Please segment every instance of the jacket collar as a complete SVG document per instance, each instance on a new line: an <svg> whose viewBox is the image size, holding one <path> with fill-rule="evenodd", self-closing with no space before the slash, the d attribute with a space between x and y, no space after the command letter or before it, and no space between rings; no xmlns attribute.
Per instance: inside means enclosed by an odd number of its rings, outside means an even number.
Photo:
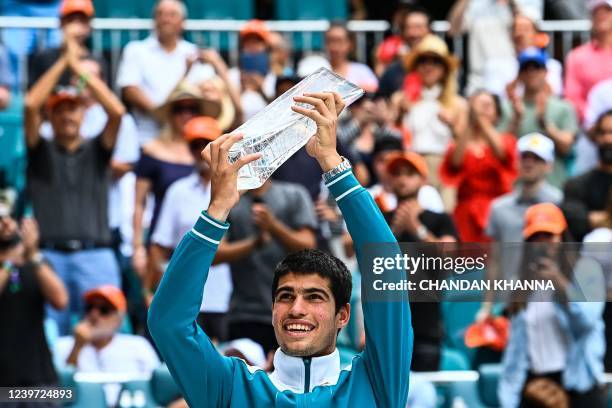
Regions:
<svg viewBox="0 0 612 408"><path fill-rule="evenodd" d="M293 357L286 354L279 348L276 352L274 358L274 366L275 370L268 376L277 389L281 391L288 390L297 393L302 393L311 391L315 386L330 385L335 385L338 380L340 372L340 355L336 348L333 353L325 356L308 358L297 357Z"/></svg>

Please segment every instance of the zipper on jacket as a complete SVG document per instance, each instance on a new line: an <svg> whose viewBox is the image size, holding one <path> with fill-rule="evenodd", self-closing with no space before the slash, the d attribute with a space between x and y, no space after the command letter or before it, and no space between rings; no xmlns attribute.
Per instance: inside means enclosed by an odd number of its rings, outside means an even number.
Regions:
<svg viewBox="0 0 612 408"><path fill-rule="evenodd" d="M304 358L303 360L305 368L305 374L304 389L304 393L308 393L310 388L310 378L311 374L310 372L311 362L311 358Z"/></svg>

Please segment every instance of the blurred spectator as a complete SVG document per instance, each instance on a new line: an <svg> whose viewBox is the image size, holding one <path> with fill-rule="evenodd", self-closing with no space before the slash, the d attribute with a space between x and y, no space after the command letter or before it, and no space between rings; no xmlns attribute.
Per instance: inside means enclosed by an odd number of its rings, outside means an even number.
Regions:
<svg viewBox="0 0 612 408"><path fill-rule="evenodd" d="M534 17L536 21L541 20L543 13L543 0L457 0L447 18L450 24L449 35L456 36L468 31L468 47L469 51L468 60L469 71L467 82L467 91L468 95L485 86L485 68L487 60L500 58L507 59L511 58L514 54L509 31L514 17L519 11L528 10Z"/></svg>
<svg viewBox="0 0 612 408"><path fill-rule="evenodd" d="M169 186L175 181L192 173L194 161L188 145L184 138L184 129L186 124L190 119L204 114L205 107L202 96L198 88L183 80L176 87L169 96L165 103L155 111L156 117L164 124L159 135L142 146L141 156L134 170L137 177L136 184L136 193L133 223L133 247L134 253L133 262L134 268L142 278L146 275L145 270L147 263L147 252L145 248L149 246L151 236L155 229L164 196ZM145 237L144 219L147 197L151 191L154 197L153 210L148 232Z"/></svg>
<svg viewBox="0 0 612 408"><path fill-rule="evenodd" d="M92 31L91 20L94 15L94 7L91 0L63 0L60 9L60 26L64 40L62 47L65 47L66 42L73 39L79 44L80 48L81 54L89 56L88 43ZM46 47L32 55L28 62L28 88L31 88L34 83L62 56L62 48L56 47ZM71 74L67 69L60 78L59 84L64 85L69 85L71 80ZM98 62L106 68L103 59ZM106 81L107 77L102 78Z"/></svg>
<svg viewBox="0 0 612 408"><path fill-rule="evenodd" d="M2 386L25 387L35 387L59 385L44 331L44 306L47 301L53 308L62 309L68 305L68 295L64 284L44 260L38 249L38 229L35 221L30 218L23 218L19 232L17 222L4 214L0 220L0 262L2 266L0 273L0 323L3 333L0 337L0 346L3 351L0 355L0 382ZM38 403L37 406L52 407L56 405Z"/></svg>
<svg viewBox="0 0 612 408"><path fill-rule="evenodd" d="M535 204L548 202L558 205L561 201L563 196L561 191L547 182L545 177L551 172L554 161L554 143L544 135L533 133L523 137L518 141L519 163L519 173L515 187L511 192L503 195L492 202L489 217L487 221L485 232L493 241L501 244L490 247L493 258L489 259L487 273L490 279L515 279L518 274L520 249L513 245L504 244L522 242L522 232L524 225L524 215L527 208ZM491 302L483 302L477 320L480 321L491 314Z"/></svg>
<svg viewBox="0 0 612 408"><path fill-rule="evenodd" d="M488 242L490 238L485 235L484 229L489 216L491 202L497 197L510 191L516 176L516 139L511 134L500 134L495 127L499 119L500 111L499 99L495 95L482 91L473 95L470 99L469 121L467 127L457 133L457 138L447 151L440 169L440 176L444 183L457 186L457 205L454 212L454 219L462 242Z"/></svg>
<svg viewBox="0 0 612 408"><path fill-rule="evenodd" d="M350 57L354 47L352 34L344 23L336 23L332 22L325 34L325 51L331 65L332 71L367 91L374 92L378 89L378 79L371 69L366 65L362 63L351 61Z"/></svg>
<svg viewBox="0 0 612 408"><path fill-rule="evenodd" d="M135 293L137 293L136 299L140 299L141 291L133 272L129 266L132 255L132 243L133 239L132 222L134 208L135 178L132 170L139 157L139 149L137 128L131 115L125 113L122 118L118 133L116 145L113 152L110 164L111 168L111 181L108 200L108 219L111 230L113 247L118 258L124 279L126 293L132 302ZM102 106L94 97L89 89L85 88L81 92L82 101L85 110L80 129L81 136L86 139L93 139L102 132L108 120L108 116ZM104 74L98 61L90 57L80 60L81 68L89 75L102 79ZM53 130L49 122L45 121L40 128L40 136L51 141L53 137ZM79 84L79 78L73 75L70 84L78 88ZM129 305L131 314L137 308L137 304L133 303ZM140 324L135 320L136 325Z"/></svg>
<svg viewBox="0 0 612 408"><path fill-rule="evenodd" d="M587 98L591 88L601 81L612 77L612 0L589 0L589 8L591 12L592 30L592 40L587 43L572 50L566 57L565 72L565 94L575 107L581 121L584 117Z"/></svg>
<svg viewBox="0 0 612 408"><path fill-rule="evenodd" d="M13 81L12 68L11 68L6 48L0 43L0 111L5 109L9 105L11 98L11 92L10 90L13 85Z"/></svg>
<svg viewBox="0 0 612 408"><path fill-rule="evenodd" d="M141 336L119 333L127 308L126 299L119 288L109 285L104 285L90 290L84 294L83 301L85 305L85 317L75 326L73 336L59 338L56 343L54 353L55 364L59 367L74 367L77 372L102 373L116 373L136 375L150 375L160 364L158 357L150 343ZM117 406L121 384L110 383L104 385L107 406Z"/></svg>
<svg viewBox="0 0 612 408"><path fill-rule="evenodd" d="M388 220L392 230L400 242L457 242L457 233L450 216L443 212L435 212L422 208L417 198L420 190L426 184L428 177L428 169L424 158L413 152L399 152L388 156L386 163L386 170L390 174L391 186L398 203L396 208L385 214Z"/></svg>
<svg viewBox="0 0 612 408"><path fill-rule="evenodd" d="M373 175L378 182L369 188L368 190L383 213L395 210L397 206L397 198L393 191L391 183L392 178L386 167L386 163L389 157L403 150L401 140L392 136L385 136L376 140L371 157L371 164ZM419 189L417 199L420 206L424 209L439 213L444 212L444 206L441 197L435 188L427 184L423 184Z"/></svg>
<svg viewBox="0 0 612 408"><path fill-rule="evenodd" d="M40 225L41 238L40 242L46 258L71 291L71 308L64 312L49 310L49 314L58 324L60 333L68 333L71 313L81 311L80 299L85 291L104 284L120 285L120 279L117 264L111 249L111 235L108 219L108 192L110 181L111 158L125 108L99 77L89 74L79 61L80 48L75 39L69 39L64 53L42 77L35 83L26 96L25 101L24 119L28 161L27 174L27 190L33 206L34 214ZM81 88L87 88L105 111L108 119L100 134L94 138L84 139L80 131L86 107L78 88L60 88L51 94L61 75L68 67L79 79ZM48 141L40 136L41 108L45 105L54 135L53 141Z"/></svg>
<svg viewBox="0 0 612 408"><path fill-rule="evenodd" d="M580 175L596 167L598 163L598 149L589 134L597 120L605 111L612 110L612 78L600 82L592 88L589 94L585 111L585 117L583 123L583 128L587 131L580 134L575 146L576 158L573 171L575 175Z"/></svg>
<svg viewBox="0 0 612 408"><path fill-rule="evenodd" d="M239 91L232 82L230 75L230 71L225 62L216 50L210 49L205 49L198 52L195 59L190 60L188 64L188 71L186 74L186 79L199 87L205 102L205 112L206 116L214 117L219 121L219 125L223 132L232 130L243 123L243 114ZM211 77L203 65L192 65L196 62L200 62L208 66L212 67L216 76Z"/></svg>
<svg viewBox="0 0 612 408"><path fill-rule="evenodd" d="M377 71L381 76L379 87L378 94L385 97L389 97L396 91L402 88L405 75L404 67L402 63L402 58L408 54L425 36L431 33L431 24L430 17L424 9L418 8L410 8L401 15L401 20L399 26L399 35L393 36L386 39L379 47L377 53L378 62Z"/></svg>
<svg viewBox="0 0 612 408"><path fill-rule="evenodd" d="M593 229L599 227L605 219L606 201L609 193L612 189L612 110L608 110L599 117L591 132L591 137L598 148L599 164L596 168L578 177L568 180L564 188L564 198L563 209L568 219L572 235L576 240L581 241L585 235Z"/></svg>
<svg viewBox="0 0 612 408"><path fill-rule="evenodd" d="M496 199L492 203L486 230L487 235L497 242L520 242L522 238L522 231L524 222L523 217L528 207L535 204L548 202L559 205L563 196L561 190L549 184L545 179L546 175L551 171L554 160L554 145L552 140L541 134L535 133L524 136L518 141L518 151L520 155L519 166L519 175L517 179L517 186L510 192ZM508 264L502 261L502 265Z"/></svg>
<svg viewBox="0 0 612 408"><path fill-rule="evenodd" d="M270 70L275 75L275 79L281 76L293 75L295 73L291 67L292 48L291 44L284 36L276 32L271 32L269 37L270 51Z"/></svg>
<svg viewBox="0 0 612 408"><path fill-rule="evenodd" d="M271 62L279 63L271 60L271 33L263 21L257 20L252 20L243 25L240 31L240 45L239 67L230 68L229 75L234 85L240 90L241 98L241 104L243 108L245 122L266 106L270 98L274 97L274 89L276 81L276 74L271 69ZM279 54L274 54L277 58Z"/></svg>
<svg viewBox="0 0 612 408"><path fill-rule="evenodd" d="M503 57L493 58L486 61L484 78L484 88L498 95L502 98L506 96L506 86L517 78L519 71L519 62L515 55ZM533 17L523 13L515 15L513 22L511 35L514 48L516 55L520 55L524 51L531 48L536 48L545 49L550 39L546 34L538 32L538 20L533 19ZM552 58L547 58L546 63L547 74L546 79L552 93L559 96L563 94L562 66L560 62Z"/></svg>
<svg viewBox="0 0 612 408"><path fill-rule="evenodd" d="M195 167L191 175L180 179L171 184L163 200L157 226L151 238L150 259L151 266L148 271L147 281L146 289L151 295L160 280L165 265L169 260L173 251L179 243L182 238L193 226L193 220L199 216L202 208L207 208L210 200L210 169L200 154L208 143L221 135L221 130L217 120L207 117L197 117L189 121L185 127L184 135L195 163ZM225 341L227 332L225 318L232 289L231 275L228 264L219 264L211 267L209 278L205 287L204 301L198 321L208 335L217 341Z"/></svg>
<svg viewBox="0 0 612 408"><path fill-rule="evenodd" d="M233 288L228 315L228 339L248 338L260 344L267 353L278 348L271 320L271 292L274 267L284 258L287 253L306 248L314 248L316 244L314 232L317 228L316 217L312 202L304 188L296 184L268 180L262 186L243 195L236 207L232 209L228 219L232 226L219 248L216 258L216 262L230 262Z"/></svg>
<svg viewBox="0 0 612 408"><path fill-rule="evenodd" d="M398 130L390 126L393 120L387 101L381 97L377 97L372 93L367 93L362 97L354 102L346 112L338 125L338 138L345 146L349 146L365 160L367 161L373 150L376 140L388 136L400 138L401 134Z"/></svg>
<svg viewBox="0 0 612 408"><path fill-rule="evenodd" d="M516 291L508 310L512 316L510 337L503 356L503 370L498 387L499 399L503 407L539 407L543 406L606 407L606 393L603 384L603 361L605 346L602 312L604 307L603 297L588 297L584 302L584 294L603 289L603 278L599 267L591 262L585 264L562 243L567 242L567 223L560 209L553 204L541 203L530 207L525 214L524 239L526 243L520 270L520 279L544 279L553 282L554 291L530 292ZM575 297L576 285L581 295L577 302Z"/></svg>
<svg viewBox="0 0 612 408"><path fill-rule="evenodd" d="M508 94L510 101L504 103L502 121L499 128L518 137L528 134L538 132L547 135L555 144L556 156L554 169L548 177L549 182L557 187L561 187L568 177L569 157L579 126L574 109L570 103L551 94L550 89L546 81L547 71L546 67L547 57L544 51L536 48L531 48L522 52L519 56L519 75L516 81L508 86ZM524 94L520 95L516 88L521 85L524 89Z"/></svg>
<svg viewBox="0 0 612 408"><path fill-rule="evenodd" d="M611 299L612 291L612 253L609 249L612 242L612 190L609 190L606 208L606 215L600 226L594 229L584 237L583 242L585 244L582 249L583 255L592 257L602 266L606 282L607 300ZM612 344L612 303L608 301L605 307L604 314L606 345ZM612 369L612 349L607 347L604 362L604 366L607 373Z"/></svg>
<svg viewBox="0 0 612 408"><path fill-rule="evenodd" d="M398 204L396 209L384 214L398 242L457 242L457 233L449 215L445 213L437 213L422 208L418 202L417 198L420 188L426 183L428 175L427 165L423 157L413 152L391 154L386 161L387 170L390 175L392 189L396 197ZM441 344L443 336L440 303L436 302L411 301L412 324L414 332L414 348L411 371L436 371L440 369ZM431 271L427 271L426 277L432 279Z"/></svg>
<svg viewBox="0 0 612 408"><path fill-rule="evenodd" d="M129 42L124 49L117 76L117 87L121 90L123 98L129 103L138 128L140 145L145 143L159 134L160 126L154 118L154 110L164 102L186 72L188 58L196 54L197 50L195 45L182 39L183 28L187 10L183 2L179 0L158 0L154 8L155 32L145 40Z"/></svg>
<svg viewBox="0 0 612 408"><path fill-rule="evenodd" d="M11 66L11 71L17 75L25 66L21 63L25 61L26 56L31 54L37 47L56 47L61 41L58 29L53 29L42 32L33 28L5 28L0 32L1 42L5 44L9 54ZM42 17L55 18L59 15L60 0L3 0L0 4L0 16L37 17ZM16 87L22 84L23 78L17 78L16 83L12 84Z"/></svg>
<svg viewBox="0 0 612 408"><path fill-rule="evenodd" d="M407 135L405 146L425 157L428 166L429 182L440 191L446 208L452 208L453 191L441 185L438 175L438 169L448 145L456 135L457 129L464 126L466 105L465 101L457 92L457 77L458 61L449 53L446 43L435 35L427 35L404 60L404 64L410 73L404 83L404 88L393 96L393 101Z"/></svg>

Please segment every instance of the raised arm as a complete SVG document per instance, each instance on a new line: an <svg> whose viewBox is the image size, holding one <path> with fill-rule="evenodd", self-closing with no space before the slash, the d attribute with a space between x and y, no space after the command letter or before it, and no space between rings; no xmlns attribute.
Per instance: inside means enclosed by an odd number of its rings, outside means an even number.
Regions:
<svg viewBox="0 0 612 408"><path fill-rule="evenodd" d="M42 120L41 109L53 91L61 76L67 67L67 60L63 54L57 60L40 78L32 87L25 97L24 106L24 120L25 136L27 147L32 148L36 146L40 140L39 129Z"/></svg>
<svg viewBox="0 0 612 408"><path fill-rule="evenodd" d="M380 211L371 196L358 182L350 170L346 170L328 181L326 185L337 201L351 235L360 265L362 277L362 288L363 310L366 338L366 345L363 354L367 372L374 390L378 406L402 408L406 406L413 341L410 311L407 294L403 292L396 293L386 292L377 293L373 299L372 283L377 278L385 282L399 282L405 278L405 270L392 268L379 275L373 275L372 264L367 261L363 251L368 244L378 244L377 256L394 257L400 252L397 242ZM315 110L293 107L295 111L309 117L317 122L318 127L316 136L311 139L307 145L308 152L318 160L324 173L341 164L342 159L336 151L336 128L337 117L344 105L338 94L323 93L297 97L295 101L313 104Z"/></svg>
<svg viewBox="0 0 612 408"><path fill-rule="evenodd" d="M101 78L95 75L91 75L80 65L78 53L69 52L67 56L68 66L79 79L85 85L90 89L94 97L101 105L105 111L108 117L106 125L102 133L102 137L101 142L105 149L112 150L115 145L122 117L126 112L125 108L121 102L107 86ZM69 48L75 46L69 44Z"/></svg>
<svg viewBox="0 0 612 408"><path fill-rule="evenodd" d="M225 221L230 210L239 201L239 194L237 190L237 175L239 168L261 156L257 155L247 156L230 165L227 160L229 148L241 137L236 135L225 135L210 144L205 151L204 156L211 168L212 173L211 186L211 203L207 211L203 211L192 230L186 234L176 249L154 297L149 312L148 323L151 334L173 377L179 386L189 405L194 407L215 406L230 406L233 369L231 360L219 354L210 339L196 323L202 299L204 286L216 251L225 232L230 227Z"/></svg>

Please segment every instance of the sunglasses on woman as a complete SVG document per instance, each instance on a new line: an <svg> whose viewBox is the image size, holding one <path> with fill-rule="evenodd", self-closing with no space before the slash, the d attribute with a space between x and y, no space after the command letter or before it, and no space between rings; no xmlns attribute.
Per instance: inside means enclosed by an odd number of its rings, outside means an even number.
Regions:
<svg viewBox="0 0 612 408"><path fill-rule="evenodd" d="M419 57L416 62L416 65L426 64L444 66L446 65L444 60L441 58L433 56L425 56L423 57Z"/></svg>
<svg viewBox="0 0 612 408"><path fill-rule="evenodd" d="M174 114L185 113L189 113L194 115L198 115L201 111L201 107L199 105L189 104L176 104L171 107L171 112Z"/></svg>

